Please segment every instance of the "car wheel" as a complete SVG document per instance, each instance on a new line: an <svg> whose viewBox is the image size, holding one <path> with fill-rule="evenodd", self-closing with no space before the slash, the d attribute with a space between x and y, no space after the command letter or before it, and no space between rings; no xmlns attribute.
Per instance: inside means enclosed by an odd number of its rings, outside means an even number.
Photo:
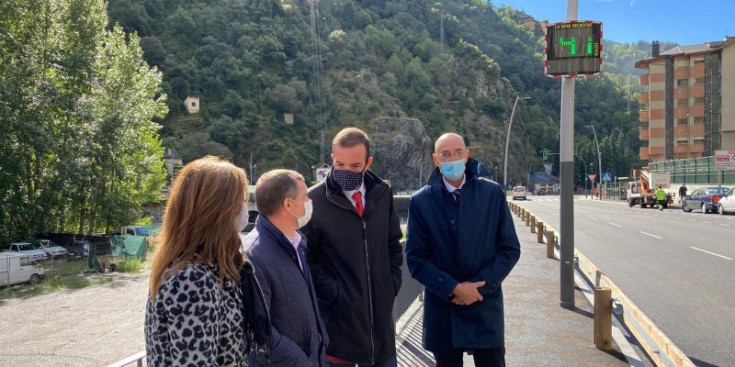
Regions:
<svg viewBox="0 0 735 367"><path fill-rule="evenodd" d="M692 209L688 206L686 202L685 201L682 205L682 209L683 211L688 213L692 211Z"/></svg>
<svg viewBox="0 0 735 367"><path fill-rule="evenodd" d="M635 202L631 200L628 201L628 206L631 207L633 207L635 204Z"/></svg>
<svg viewBox="0 0 735 367"><path fill-rule="evenodd" d="M707 214L708 212L707 208L705 203L702 203L701 206L701 210L702 214Z"/></svg>
<svg viewBox="0 0 735 367"><path fill-rule="evenodd" d="M718 204L718 213L721 215L725 215L726 213L722 204Z"/></svg>
<svg viewBox="0 0 735 367"><path fill-rule="evenodd" d="M39 283L41 280L40 276L37 274L33 274L30 278L30 284L34 285Z"/></svg>

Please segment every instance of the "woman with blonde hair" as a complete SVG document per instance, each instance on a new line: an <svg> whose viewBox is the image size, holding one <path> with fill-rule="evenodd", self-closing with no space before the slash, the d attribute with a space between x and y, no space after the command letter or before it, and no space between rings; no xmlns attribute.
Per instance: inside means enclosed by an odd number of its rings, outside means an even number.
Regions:
<svg viewBox="0 0 735 367"><path fill-rule="evenodd" d="M151 272L145 326L147 366L246 366L246 358L252 339L240 284L243 277L252 276L252 272L243 271L247 263L238 250L241 243L240 233L247 223L248 182L244 171L231 163L215 157L205 157L191 162L182 169L175 180L167 204L160 239L160 246L155 255Z"/></svg>

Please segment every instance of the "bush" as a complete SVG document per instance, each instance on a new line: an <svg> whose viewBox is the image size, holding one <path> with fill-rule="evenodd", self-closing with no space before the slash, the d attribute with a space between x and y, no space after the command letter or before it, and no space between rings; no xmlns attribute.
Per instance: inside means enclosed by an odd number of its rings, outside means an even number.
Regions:
<svg viewBox="0 0 735 367"><path fill-rule="evenodd" d="M131 273L136 273L140 272L142 265L142 261L136 258L130 257L131 258L126 258L117 264L116 269L118 272Z"/></svg>

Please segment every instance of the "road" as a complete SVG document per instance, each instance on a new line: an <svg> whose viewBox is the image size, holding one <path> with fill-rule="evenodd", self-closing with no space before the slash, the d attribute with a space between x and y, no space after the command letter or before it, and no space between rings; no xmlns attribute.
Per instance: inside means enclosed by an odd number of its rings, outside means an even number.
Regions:
<svg viewBox="0 0 735 367"><path fill-rule="evenodd" d="M575 247L581 251L627 295L697 366L735 366L735 286L735 215L702 214L697 212L685 213L676 207L661 211L653 209L629 208L625 202L590 200L575 196ZM559 230L560 205L558 196L529 196L529 200L517 202L547 223Z"/></svg>

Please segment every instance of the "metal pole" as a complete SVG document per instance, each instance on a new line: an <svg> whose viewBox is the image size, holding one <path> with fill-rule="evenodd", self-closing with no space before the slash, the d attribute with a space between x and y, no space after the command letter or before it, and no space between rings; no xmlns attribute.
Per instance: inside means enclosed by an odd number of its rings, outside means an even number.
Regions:
<svg viewBox="0 0 735 367"><path fill-rule="evenodd" d="M507 188L507 165L508 151L510 134L514 115L518 101L523 100L530 98L531 97L525 97L517 96L514 102L508 128L508 132L507 132L505 149L504 164L503 190L505 191Z"/></svg>
<svg viewBox="0 0 735 367"><path fill-rule="evenodd" d="M561 115L560 138L560 175L561 182L560 217L560 306L569 309L575 308L574 289L574 203L573 199L574 145L574 110L575 78L563 78L561 88ZM567 20L576 20L578 9L578 0L567 0Z"/></svg>
<svg viewBox="0 0 735 367"><path fill-rule="evenodd" d="M602 186L601 185L602 179L601 158L601 154L595 128L593 125L590 125L593 131L594 136L596 144L598 155L598 167L599 171L598 182L598 197L601 201L601 190Z"/></svg>

